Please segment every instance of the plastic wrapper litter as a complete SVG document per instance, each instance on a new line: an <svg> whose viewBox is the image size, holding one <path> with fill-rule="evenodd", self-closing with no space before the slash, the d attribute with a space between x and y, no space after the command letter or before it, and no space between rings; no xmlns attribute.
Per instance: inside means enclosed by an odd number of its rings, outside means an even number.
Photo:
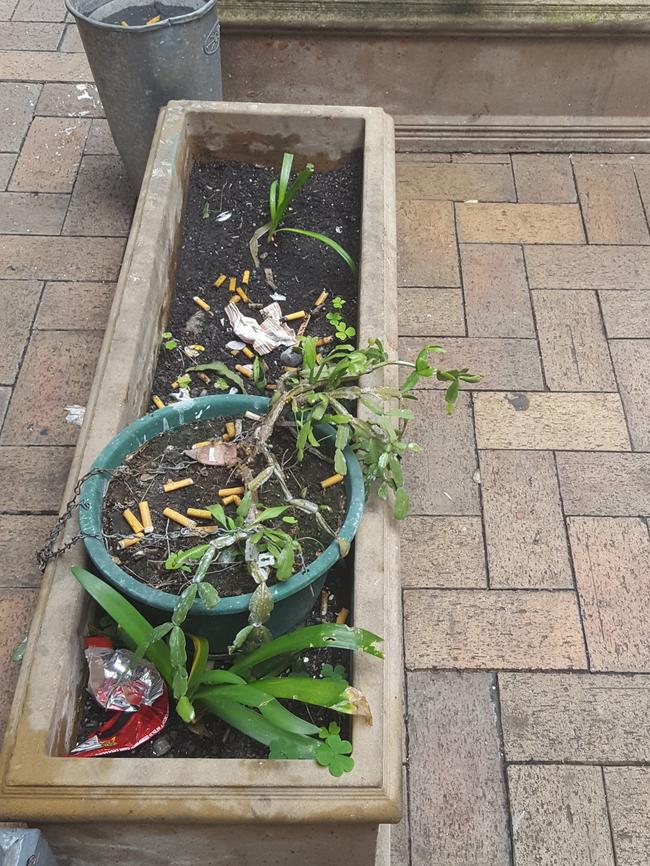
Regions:
<svg viewBox="0 0 650 866"><path fill-rule="evenodd" d="M163 694L164 686L162 678L154 666L144 658L132 668L133 653L124 649L114 649L110 640L103 637L87 637L85 641L85 654L89 670L88 689L100 706L109 710L119 710L125 712L135 712L143 706L150 706Z"/></svg>

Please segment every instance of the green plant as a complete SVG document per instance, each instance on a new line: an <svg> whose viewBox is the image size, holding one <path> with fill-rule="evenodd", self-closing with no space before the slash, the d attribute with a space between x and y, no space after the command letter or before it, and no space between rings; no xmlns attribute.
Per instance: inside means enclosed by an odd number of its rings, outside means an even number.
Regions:
<svg viewBox="0 0 650 866"><path fill-rule="evenodd" d="M336 337L339 341L343 342L352 337L356 336L356 329L345 322L340 311L346 302L343 298L336 296L332 301L332 307L337 311L326 313L326 320L334 327Z"/></svg>
<svg viewBox="0 0 650 866"><path fill-rule="evenodd" d="M178 348L178 341L173 337L172 332L166 331L162 333L163 347L168 350L172 350Z"/></svg>
<svg viewBox="0 0 650 866"><path fill-rule="evenodd" d="M383 654L377 645L382 639L362 629L333 624L323 624L303 628L267 642L251 652L238 656L228 669L208 669L208 646L205 638L190 636L194 651L190 668L186 673L187 687L184 695L177 701L176 708L183 721L194 722L196 709L213 713L244 734L269 747L269 757L273 759L314 759L336 776L352 770L351 743L341 739L339 726L333 723L326 728L316 726L288 710L280 701L285 699L331 709L344 714L359 715L371 722L370 708L363 693L350 685L344 677L314 678L304 675L283 675L299 655L309 648L328 647L362 651L383 659ZM115 589L84 569L73 566L72 573L83 587L117 624L125 642L135 650L135 657L147 657L156 667L170 688L174 689L175 675L171 648L160 637L160 627L155 628ZM181 631L183 645L188 640Z"/></svg>

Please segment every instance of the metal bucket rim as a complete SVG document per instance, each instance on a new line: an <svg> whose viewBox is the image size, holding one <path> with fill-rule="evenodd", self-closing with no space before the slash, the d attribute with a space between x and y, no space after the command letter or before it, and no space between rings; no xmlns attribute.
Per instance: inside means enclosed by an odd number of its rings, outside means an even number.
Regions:
<svg viewBox="0 0 650 866"><path fill-rule="evenodd" d="M83 21L87 24L96 28L124 33L143 33L152 32L165 27L173 26L197 19L211 11L216 5L219 0L209 0L197 9L184 15L167 18L156 24L149 25L145 24L126 27L116 24L100 21L85 15L75 8L73 0L64 0L66 8L75 18Z"/></svg>

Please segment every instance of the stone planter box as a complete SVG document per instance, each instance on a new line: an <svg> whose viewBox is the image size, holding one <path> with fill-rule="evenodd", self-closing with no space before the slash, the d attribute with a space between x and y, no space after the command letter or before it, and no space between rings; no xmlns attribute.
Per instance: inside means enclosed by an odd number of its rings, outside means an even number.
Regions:
<svg viewBox="0 0 650 866"><path fill-rule="evenodd" d="M38 821L60 862L69 866L187 866L201 862L227 864L330 864L337 861L363 866L374 865L379 825L399 821L401 809L401 620L397 530L383 503L369 501L355 542L354 621L385 638L386 662L360 655L354 662L353 682L367 694L375 716L373 727L354 719L352 733L356 765L353 772L338 780L311 762L232 759L65 758L74 734L76 711L85 676L81 637L93 612L89 601L68 570L72 564L86 564L80 544L51 565L46 571L0 760L0 820ZM174 285L174 265L188 175L193 159L203 156L279 161L285 148L314 161L318 169L334 166L354 150L363 149L364 165L359 335L364 344L369 336L379 336L394 353L397 343L395 273L393 122L379 109L223 103L171 102L160 117L65 497L69 500L77 478L86 471L99 451L121 428L145 412L160 338ZM70 525L66 538L74 535L78 527Z"/></svg>

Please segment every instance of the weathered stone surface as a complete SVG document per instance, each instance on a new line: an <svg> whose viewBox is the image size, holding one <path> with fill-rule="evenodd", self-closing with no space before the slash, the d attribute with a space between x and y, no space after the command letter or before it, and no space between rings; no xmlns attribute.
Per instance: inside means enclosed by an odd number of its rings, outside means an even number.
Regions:
<svg viewBox="0 0 650 866"><path fill-rule="evenodd" d="M66 25L65 32L59 50L63 52L81 52L84 50L77 26L73 23Z"/></svg>
<svg viewBox="0 0 650 866"><path fill-rule="evenodd" d="M552 391L616 391L616 384L595 291L539 290L532 293L546 381Z"/></svg>
<svg viewBox="0 0 650 866"><path fill-rule="evenodd" d="M5 386L0 386L0 430L1 430L4 419L12 391L11 387Z"/></svg>
<svg viewBox="0 0 650 866"><path fill-rule="evenodd" d="M571 591L449 590L407 589L404 594L405 642L405 659L407 668L514 669L583 669L587 667L582 630L575 593Z"/></svg>
<svg viewBox="0 0 650 866"><path fill-rule="evenodd" d="M84 280L93 281L115 280L119 271L125 241L120 238L86 238L7 236L0 248L0 279Z"/></svg>
<svg viewBox="0 0 650 866"><path fill-rule="evenodd" d="M396 151L395 158L396 163L440 163L438 162L448 163L452 161L452 155L447 153Z"/></svg>
<svg viewBox="0 0 650 866"><path fill-rule="evenodd" d="M63 24L12 21L4 23L0 30L0 51L11 50L48 51L56 51L63 31Z"/></svg>
<svg viewBox="0 0 650 866"><path fill-rule="evenodd" d="M96 118L91 121L91 128L85 146L85 153L90 154L117 154L117 150L110 132L107 121L99 118Z"/></svg>
<svg viewBox="0 0 650 866"><path fill-rule="evenodd" d="M19 0L19 1L13 16L13 20L24 21L44 21L61 22L65 20L66 14L65 6L63 6L55 0Z"/></svg>
<svg viewBox="0 0 650 866"><path fill-rule="evenodd" d="M624 763L650 760L650 676L642 675L555 673L499 673L499 682L502 726L506 759L510 761L546 761L562 763Z"/></svg>
<svg viewBox="0 0 650 866"><path fill-rule="evenodd" d="M15 380L23 353L29 336L32 321L37 308L43 284L36 281L20 281L7 279L0 281L0 322L2 322L2 352L0 352L0 383L12 385Z"/></svg>
<svg viewBox="0 0 650 866"><path fill-rule="evenodd" d="M579 244L585 241L582 223L578 206L571 204L484 204L462 203L456 205L459 242L487 243L528 244Z"/></svg>
<svg viewBox="0 0 650 866"><path fill-rule="evenodd" d="M645 290L650 283L650 249L632 246L593 245L574 247L549 244L545 246L529 246L524 249L530 288L565 289Z"/></svg>
<svg viewBox="0 0 650 866"><path fill-rule="evenodd" d="M22 515L0 514L0 554L3 564L0 574L0 586L9 587L32 587L37 588L40 584L41 578L36 559L36 554L44 545L56 519L54 515Z"/></svg>
<svg viewBox="0 0 650 866"><path fill-rule="evenodd" d="M577 199L570 157L563 154L513 154L512 162L516 185L518 202L541 203L572 203Z"/></svg>
<svg viewBox="0 0 650 866"><path fill-rule="evenodd" d="M510 164L510 154L474 153L468 152L466 153L452 153L451 157L451 161L455 163L472 163L495 164L503 163L504 164Z"/></svg>
<svg viewBox="0 0 650 866"><path fill-rule="evenodd" d="M17 191L56 192L63 193L71 192L74 184L90 121L82 119L35 117L21 151L11 182L11 189Z"/></svg>
<svg viewBox="0 0 650 866"><path fill-rule="evenodd" d="M618 866L643 866L647 861L650 844L650 767L605 767L604 772L606 793Z"/></svg>
<svg viewBox="0 0 650 866"><path fill-rule="evenodd" d="M65 235L116 236L128 235L134 203L134 197L129 187L123 162L120 157L109 155L83 156L63 231Z"/></svg>
<svg viewBox="0 0 650 866"><path fill-rule="evenodd" d="M509 766L508 777L516 866L539 866L546 863L555 866L615 866L611 842L602 773L600 767L524 766Z"/></svg>
<svg viewBox="0 0 650 866"><path fill-rule="evenodd" d="M565 513L571 515L650 516L650 454L594 454L569 451L557 454L557 464Z"/></svg>
<svg viewBox="0 0 650 866"><path fill-rule="evenodd" d="M6 188L12 173L16 160L16 154L9 153L0 154L0 191L4 191Z"/></svg>
<svg viewBox="0 0 650 866"><path fill-rule="evenodd" d="M428 336L432 334L453 335L465 336L465 328L462 289L438 289L410 287L401 287L398 291L399 301L398 305L399 325L399 334L407 336Z"/></svg>
<svg viewBox="0 0 650 866"><path fill-rule="evenodd" d="M18 0L0 0L0 21L7 21L10 19L17 4Z"/></svg>
<svg viewBox="0 0 650 866"><path fill-rule="evenodd" d="M488 393L474 394L475 423L478 448L484 449L517 449L618 451L629 450L630 444L619 394L537 393Z"/></svg>
<svg viewBox="0 0 650 866"><path fill-rule="evenodd" d="M0 195L0 234L24 234L51 235L59 233L65 219L69 200L68 196L44 193L28 193L4 192Z"/></svg>
<svg viewBox="0 0 650 866"><path fill-rule="evenodd" d="M446 338L433 336L430 342L441 344L446 352L436 358L437 365L442 369L469 368L470 372L483 376L479 382L461 386L476 390L503 389L537 390L544 388L538 347L536 340L481 338ZM404 337L399 340L400 359L413 360L422 346L422 339ZM431 377L420 381L418 388L445 388L447 384ZM403 370L402 379L406 378L407 371Z"/></svg>
<svg viewBox="0 0 650 866"><path fill-rule="evenodd" d="M401 821L397 824L388 825L390 845L389 852L388 866L411 866L410 851L410 828L409 813L407 768L406 763L403 768L403 779L402 783L403 799L403 813ZM406 748L403 754L406 760ZM381 866L377 857L377 866Z"/></svg>
<svg viewBox="0 0 650 866"><path fill-rule="evenodd" d="M494 678L491 674L417 672L408 674L409 750L412 866L470 866L510 866L510 854L505 787L501 763Z"/></svg>
<svg viewBox="0 0 650 866"><path fill-rule="evenodd" d="M573 580L553 455L546 452L504 451L480 451L481 485L491 587L511 588L572 588Z"/></svg>
<svg viewBox="0 0 650 866"><path fill-rule="evenodd" d="M428 165L420 163L415 165L406 163L397 166L397 198L411 200L422 199L463 201L469 199L491 202L515 202L515 192L510 165L500 164L487 165L442 163Z"/></svg>
<svg viewBox="0 0 650 866"><path fill-rule="evenodd" d="M0 151L18 151L32 119L41 88L38 84L11 82L0 82L0 116L3 120L0 124Z"/></svg>
<svg viewBox="0 0 650 866"><path fill-rule="evenodd" d="M420 391L418 395L418 402L413 404L414 418L409 425L408 438L422 446L423 452L409 457L405 464L406 482L411 501L412 514L431 515L480 515L478 486L473 478L477 465L469 395L461 394L454 413L450 416L445 415L443 393Z"/></svg>
<svg viewBox="0 0 650 866"><path fill-rule="evenodd" d="M456 287L460 285L460 281L453 207L450 202L416 201L402 201L397 204L398 260L398 285L405 286Z"/></svg>
<svg viewBox="0 0 650 866"><path fill-rule="evenodd" d="M73 449L57 447L0 447L0 471L5 491L11 491L11 502L4 507L16 512L55 512L59 508L71 462Z"/></svg>
<svg viewBox="0 0 650 866"><path fill-rule="evenodd" d="M45 81L50 80L80 82L93 80L86 58L84 54L65 54L56 52L36 51L0 51L0 78L9 81Z"/></svg>
<svg viewBox="0 0 650 866"><path fill-rule="evenodd" d="M52 282L45 285L34 327L43 330L51 329L62 330L104 330L113 297L114 283Z"/></svg>
<svg viewBox="0 0 650 866"><path fill-rule="evenodd" d="M465 302L469 335L473 337L503 337L536 338L522 251L517 245L464 245L460 248Z"/></svg>
<svg viewBox="0 0 650 866"><path fill-rule="evenodd" d="M591 670L645 672L650 670L650 620L646 614L647 601L650 596L650 543L647 524L639 518L575 517L569 519L569 529L578 591L580 598Z"/></svg>
<svg viewBox="0 0 650 866"><path fill-rule="evenodd" d="M31 618L31 614L36 602L37 592L26 589L0 589L0 661L3 671L3 675L0 684L0 743L4 735L5 726L21 664L11 661L11 655L15 646L26 636Z"/></svg>
<svg viewBox="0 0 650 866"><path fill-rule="evenodd" d="M650 450L650 340L612 340L610 344L612 358L629 427L634 450L645 451Z"/></svg>
<svg viewBox="0 0 650 866"><path fill-rule="evenodd" d="M75 443L80 427L65 422L66 412L65 407L69 405L85 405L101 343L101 334L97 332L69 331L38 331L33 334L27 349L0 439L2 445L66 445ZM38 411L34 411L34 394L38 394Z"/></svg>
<svg viewBox="0 0 650 866"><path fill-rule="evenodd" d="M650 236L636 182L632 163L617 164L598 162L593 159L584 160L577 156L573 160L577 187L589 243L594 244L650 244Z"/></svg>
<svg viewBox="0 0 650 866"><path fill-rule="evenodd" d="M83 83L74 84L66 83L46 83L43 87L36 109L36 114L40 116L96 117L104 117L103 110L95 85Z"/></svg>
<svg viewBox="0 0 650 866"><path fill-rule="evenodd" d="M480 518L460 517L421 517L408 517L400 523L400 542L401 558L400 573L403 586L423 588L466 588L487 586L483 532Z"/></svg>
<svg viewBox="0 0 650 866"><path fill-rule="evenodd" d="M614 291L600 291L600 297L601 307L608 338L650 338L650 292Z"/></svg>

